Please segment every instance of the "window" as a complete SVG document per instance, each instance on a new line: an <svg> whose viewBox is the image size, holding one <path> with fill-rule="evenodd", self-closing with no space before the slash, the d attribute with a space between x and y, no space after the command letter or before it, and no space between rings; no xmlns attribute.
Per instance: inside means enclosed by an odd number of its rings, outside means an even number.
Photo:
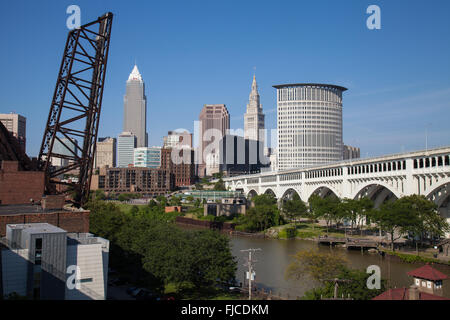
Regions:
<svg viewBox="0 0 450 320"><path fill-rule="evenodd" d="M93 282L93 278L83 278L85 279L80 279L80 283L84 283Z"/></svg>
<svg viewBox="0 0 450 320"><path fill-rule="evenodd" d="M36 266L41 264L42 248L42 238L40 238L35 240L35 256L34 258Z"/></svg>

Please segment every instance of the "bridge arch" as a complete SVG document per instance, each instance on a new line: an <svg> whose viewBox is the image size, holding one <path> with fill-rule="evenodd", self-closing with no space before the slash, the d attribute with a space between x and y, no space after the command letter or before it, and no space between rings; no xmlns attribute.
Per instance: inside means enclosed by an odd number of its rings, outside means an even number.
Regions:
<svg viewBox="0 0 450 320"><path fill-rule="evenodd" d="M352 195L351 199L357 199L362 197L366 197L374 202L374 207L377 208L382 204L387 201L399 199L403 195L390 186L384 183L378 183L371 182L359 187L357 191Z"/></svg>
<svg viewBox="0 0 450 320"><path fill-rule="evenodd" d="M309 201L309 199L313 194L317 194L318 195L322 198L333 196L337 198L340 198L340 194L334 187L327 185L322 185L315 188L315 189L310 192L307 193L307 197L306 201Z"/></svg>
<svg viewBox="0 0 450 320"><path fill-rule="evenodd" d="M268 188L264 190L265 191L260 193L263 194L267 194L271 195L276 198L277 198L275 191L271 188Z"/></svg>
<svg viewBox="0 0 450 320"><path fill-rule="evenodd" d="M244 187L244 186L241 180L239 180L235 183L234 188L235 190L240 189L242 189L243 191Z"/></svg>
<svg viewBox="0 0 450 320"><path fill-rule="evenodd" d="M258 195L258 193L253 189L251 189L247 194L247 198L251 198L249 199L253 198L253 197Z"/></svg>
<svg viewBox="0 0 450 320"><path fill-rule="evenodd" d="M301 199L301 195L299 191L294 188L290 187L284 191L280 197L279 201L291 200L294 194L297 194L302 201L304 199Z"/></svg>
<svg viewBox="0 0 450 320"><path fill-rule="evenodd" d="M435 202L435 204L439 207L443 206L450 196L450 178L446 178L440 182L436 185L433 185L433 189L428 191L426 195L427 198Z"/></svg>

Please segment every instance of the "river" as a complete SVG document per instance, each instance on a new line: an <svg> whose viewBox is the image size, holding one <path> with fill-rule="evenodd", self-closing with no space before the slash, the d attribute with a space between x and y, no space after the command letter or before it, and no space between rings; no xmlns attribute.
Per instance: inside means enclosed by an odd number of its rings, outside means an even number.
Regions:
<svg viewBox="0 0 450 320"><path fill-rule="evenodd" d="M395 257L383 257L378 254L361 253L360 251L348 250L341 248L335 248L331 249L327 246L319 245L315 242L306 240L288 240L266 239L238 236L231 236L232 253L236 257L238 264L238 268L236 276L238 281L244 283L245 273L247 269L244 265L248 256L248 252L241 252L240 250L252 248L259 248L263 250L254 253L254 258L258 261L253 265L256 275L254 283L259 287L267 290L271 290L273 294L280 295L294 299L298 297L302 297L304 292L320 285L311 278L305 277L303 281L286 280L284 276L286 270L289 264L294 260L292 255L301 250L316 249L325 252L332 250L338 251L344 255L348 262L349 267L357 269L366 270L369 265L377 265L381 268L382 278L386 279L390 279L391 284L396 287L408 287L413 284L413 279L405 273L423 265L423 263L418 263L412 264L401 261ZM450 280L445 280L443 284L444 288L444 296L450 299ZM434 267L450 276L450 267L441 265L435 265Z"/></svg>

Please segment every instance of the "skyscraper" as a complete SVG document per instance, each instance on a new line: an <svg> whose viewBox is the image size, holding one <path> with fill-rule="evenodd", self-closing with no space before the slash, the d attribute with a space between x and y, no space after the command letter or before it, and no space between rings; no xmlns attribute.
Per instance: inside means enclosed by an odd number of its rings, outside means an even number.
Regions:
<svg viewBox="0 0 450 320"><path fill-rule="evenodd" d="M264 141L264 136L262 131L260 131L264 129L264 119L265 117L262 111L262 106L260 102L260 96L259 94L255 76L254 74L252 85L251 92L249 96L249 101L246 112L244 116L244 135L245 139Z"/></svg>
<svg viewBox="0 0 450 320"><path fill-rule="evenodd" d="M118 163L118 167L127 167L131 164L132 166L134 162L134 148L136 148L136 137L130 132L124 132L119 135L117 145Z"/></svg>
<svg viewBox="0 0 450 320"><path fill-rule="evenodd" d="M204 105L199 117L199 139L197 159L198 164L198 176L203 177L219 171L219 142L222 137L227 134L230 128L230 124L229 113L225 105L226 104L216 104L214 105Z"/></svg>
<svg viewBox="0 0 450 320"><path fill-rule="evenodd" d="M111 167L115 167L116 163L116 138L104 137L106 138L98 138L98 141L96 147L95 164L95 168L100 168L106 166Z"/></svg>
<svg viewBox="0 0 450 320"><path fill-rule="evenodd" d="M277 106L278 152L277 161L279 170L304 167L323 164L341 160L343 156L342 101L342 93L348 89L334 85L305 83L303 84L295 84L275 85L277 92Z"/></svg>
<svg viewBox="0 0 450 320"><path fill-rule="evenodd" d="M18 114L11 113L9 114L0 114L0 120L8 131L12 133L14 137L18 139L19 143L25 153L26 149L26 118Z"/></svg>
<svg viewBox="0 0 450 320"><path fill-rule="evenodd" d="M147 101L145 93L145 85L141 75L136 65L135 65L126 83L126 93L124 97L124 115L123 132L131 132L136 138L136 147L148 147L148 137L146 128L147 108Z"/></svg>

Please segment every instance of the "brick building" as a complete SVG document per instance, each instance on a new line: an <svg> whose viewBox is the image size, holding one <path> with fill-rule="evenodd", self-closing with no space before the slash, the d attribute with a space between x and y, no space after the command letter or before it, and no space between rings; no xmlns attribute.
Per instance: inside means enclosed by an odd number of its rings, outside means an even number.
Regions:
<svg viewBox="0 0 450 320"><path fill-rule="evenodd" d="M44 192L44 172L36 171L19 171L19 165L18 161L1 161L0 174L0 204L5 205L30 203L30 199L39 200L41 199Z"/></svg>
<svg viewBox="0 0 450 320"><path fill-rule="evenodd" d="M91 190L101 189L108 193L139 193L148 196L152 196L163 195L174 189L174 176L170 171L162 169L157 169L141 167L133 167L131 166L127 168L111 168L105 167L99 169L99 174L93 177L91 184Z"/></svg>
<svg viewBox="0 0 450 320"><path fill-rule="evenodd" d="M186 147L187 148L180 148L176 149L168 148L161 148L161 169L164 169L173 173L174 179L175 187L181 187L193 185L195 182L195 173L194 154L194 150ZM178 157L172 160L172 152L178 152Z"/></svg>
<svg viewBox="0 0 450 320"><path fill-rule="evenodd" d="M48 223L64 229L69 232L80 233L84 233L89 232L89 219L90 211L81 209L70 208L48 209L44 209L38 205L23 204L23 205L0 206L0 237L6 236L6 224L13 224L42 223Z"/></svg>

